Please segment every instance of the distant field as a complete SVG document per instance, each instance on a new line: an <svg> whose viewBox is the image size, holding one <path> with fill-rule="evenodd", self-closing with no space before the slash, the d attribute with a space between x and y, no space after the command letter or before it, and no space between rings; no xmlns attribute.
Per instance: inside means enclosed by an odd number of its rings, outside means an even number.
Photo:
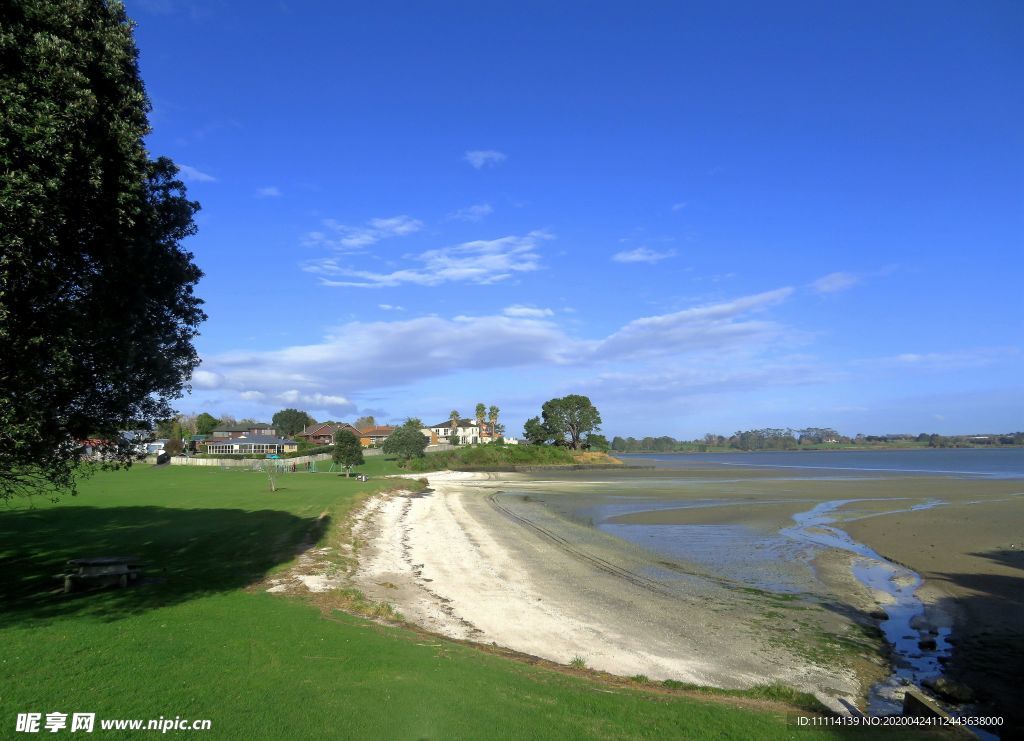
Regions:
<svg viewBox="0 0 1024 741"><path fill-rule="evenodd" d="M102 473L82 483L80 496L29 508L22 503L0 512L0 586L4 608L0 616L0 652L5 680L0 686L0 735L12 736L17 712L95 712L98 718L183 718L212 720L214 729L202 738L749 738L785 738L796 731L785 723L786 706L744 699L740 705L613 685L505 659L469 647L332 611L323 612L300 598L275 596L248 587L291 560L298 545L320 533L317 516L325 512L337 524L366 493L391 483L377 478L364 483L329 474L288 474L272 494L262 474L242 471L140 466L127 473ZM63 596L52 577L69 557L132 553L151 565L148 582L139 586ZM365 467L371 474L394 468L390 461L373 460ZM800 738L825 736L808 730Z"/></svg>

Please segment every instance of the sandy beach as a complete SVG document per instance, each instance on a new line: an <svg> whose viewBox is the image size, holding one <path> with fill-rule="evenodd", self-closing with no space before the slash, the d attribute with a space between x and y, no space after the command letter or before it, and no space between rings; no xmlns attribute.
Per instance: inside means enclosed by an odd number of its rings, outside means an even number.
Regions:
<svg viewBox="0 0 1024 741"><path fill-rule="evenodd" d="M855 556L835 549L817 550L812 563L777 557L772 566L780 579L799 588L782 597L729 578L729 570L682 558L662 559L566 514L602 486L618 492L616 478L629 472L560 475L549 481L525 474L429 473L430 491L417 495L386 495L369 501L352 530L360 544L354 585L372 599L391 604L408 620L438 634L511 649L565 664L576 662L617 675L669 679L731 689L778 682L812 693L839 712L843 700L864 706L867 688L887 675L886 648L875 628L888 597L859 583L851 574ZM616 523L737 527L771 536L794 522L792 516L828 499L845 501L837 525L885 557L918 571L926 581L917 593L927 606L923 628L955 627L954 636L973 650L960 652L952 668L988 696L1008 686L1019 654L1020 566L1005 560L1019 537L1024 498L1017 481L893 475L803 481L772 471L687 470L685 486L661 484L663 473L648 473L645 502L664 497L666 507L610 518Z"/></svg>
<svg viewBox="0 0 1024 741"><path fill-rule="evenodd" d="M429 474L432 492L423 495L378 497L362 512L353 533L362 541L356 584L369 598L391 602L405 618L442 635L499 645L566 664L580 659L589 667L624 676L641 675L733 689L778 682L813 693L838 711L837 697L853 701L865 690L855 671L811 661L765 626L764 605L753 595L696 574L688 574L685 594L666 593L643 572L651 566L646 554L628 552L610 535L606 541L581 524L577 533L558 532L535 520L518 521L498 506L491 495L516 478L516 474ZM822 619L830 630L844 631L849 619L822 609L804 620Z"/></svg>

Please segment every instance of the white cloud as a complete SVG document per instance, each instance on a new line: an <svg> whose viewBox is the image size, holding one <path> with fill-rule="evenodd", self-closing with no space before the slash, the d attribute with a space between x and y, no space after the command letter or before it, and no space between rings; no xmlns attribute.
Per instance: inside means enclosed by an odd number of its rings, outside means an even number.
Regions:
<svg viewBox="0 0 1024 741"><path fill-rule="evenodd" d="M748 346L769 341L783 334L783 327L770 321L741 318L745 315L783 302L792 294L792 288L785 288L741 298L728 302L704 306L672 313L638 319L630 322L601 342L596 349L597 354L607 357L637 357L645 355L661 355L739 346Z"/></svg>
<svg viewBox="0 0 1024 741"><path fill-rule="evenodd" d="M205 389L215 389L221 387L224 381L223 377L216 373L205 370L195 370L192 375L191 381L191 385L196 388Z"/></svg>
<svg viewBox="0 0 1024 741"><path fill-rule="evenodd" d="M337 258L325 258L304 264L303 269L321 276L321 283L328 286L374 288L395 286L406 284L433 286L451 282L465 282L488 284L508 279L515 274L537 270L540 262L539 247L541 241L554 237L543 231L534 231L522 236L509 236L491 240L478 240L424 252L413 257L417 266L384 273L354 269Z"/></svg>
<svg viewBox="0 0 1024 741"><path fill-rule="evenodd" d="M423 222L406 215L399 215L394 217L370 219L365 225L355 227L342 224L332 219L324 220L323 225L328 233L317 231L308 233L304 242L308 246L322 246L341 252L354 250L372 245L384 239L409 235L422 229Z"/></svg>
<svg viewBox="0 0 1024 741"><path fill-rule="evenodd" d="M450 213L447 217L451 220L456 220L474 222L480 221L485 217L493 212L493 207L487 203L482 203L469 206Z"/></svg>
<svg viewBox="0 0 1024 741"><path fill-rule="evenodd" d="M640 371L602 373L582 384L583 388L601 395L603 399L628 399L633 401L644 400L663 405L670 400L720 394L728 394L776 386L797 386L834 381L839 377L836 372L821 364L786 359L752 367L734 368L727 365L713 364L696 367L670 367L647 369Z"/></svg>
<svg viewBox="0 0 1024 741"><path fill-rule="evenodd" d="M981 347L958 351L913 353L909 352L886 357L863 360L859 364L896 368L912 368L918 371L947 371L988 366L1003 361L1016 360L1020 354L1020 349L1015 347Z"/></svg>
<svg viewBox="0 0 1024 741"><path fill-rule="evenodd" d="M858 275L845 272L834 272L813 281L810 285L813 290L819 294L836 293L847 289L859 283L862 279Z"/></svg>
<svg viewBox="0 0 1024 741"><path fill-rule="evenodd" d="M679 201L681 202L674 203L671 208L674 211L678 211L686 208L689 206L689 202L685 201Z"/></svg>
<svg viewBox="0 0 1024 741"><path fill-rule="evenodd" d="M186 181L191 182L216 182L217 178L196 168L186 164L178 164L181 177Z"/></svg>
<svg viewBox="0 0 1024 741"><path fill-rule="evenodd" d="M543 318L553 316L554 312L550 309L546 308L539 308L521 305L512 305L503 309L502 313L506 316L512 317L531 318Z"/></svg>
<svg viewBox="0 0 1024 741"><path fill-rule="evenodd" d="M352 322L336 328L319 343L287 347L277 351L229 353L210 358L207 362L216 367L226 386L242 389L258 388L298 399L303 394L323 393L319 390L328 387L347 389L351 392L394 386L449 373L469 367L481 369L548 363L562 364L569 361L575 343L550 322L497 316L450 319L426 317L390 322Z"/></svg>
<svg viewBox="0 0 1024 741"><path fill-rule="evenodd" d="M256 193L257 197L266 198L281 197L283 194L279 188L275 186L260 187Z"/></svg>
<svg viewBox="0 0 1024 741"><path fill-rule="evenodd" d="M464 156L464 160L476 169L480 169L486 166L493 166L506 160L507 156L502 152L495 150L470 150L465 152Z"/></svg>
<svg viewBox="0 0 1024 741"><path fill-rule="evenodd" d="M711 374L707 383L713 383L716 373L721 384L770 365L764 359L791 330L768 320L754 320L748 316L784 301L792 291L786 288L735 300L632 321L603 339L588 339L572 335L551 319L550 309L510 305L501 316L462 316L450 319L432 316L394 321L351 322L333 329L320 342L272 351L227 353L204 359L216 387L244 392L259 391L280 402L346 408L352 395L414 383L472 369L478 371L532 367L550 372L562 367L572 367L574 382L603 377L611 384L620 365L630 367L629 374L656 378L651 363L673 368L696 366Z"/></svg>
<svg viewBox="0 0 1024 741"><path fill-rule="evenodd" d="M675 251L658 252L647 247L642 246L631 250L621 251L612 256L612 260L623 263L647 263L652 264L671 257L675 255Z"/></svg>
<svg viewBox="0 0 1024 741"><path fill-rule="evenodd" d="M318 408L323 408L344 414L355 411L356 406L344 396L318 393L304 393L297 389L289 389L274 396L277 402L285 404L301 404Z"/></svg>
<svg viewBox="0 0 1024 741"><path fill-rule="evenodd" d="M262 392L253 390L247 390L239 393L240 398L250 401L259 401L265 398L266 395Z"/></svg>
<svg viewBox="0 0 1024 741"><path fill-rule="evenodd" d="M378 308L385 311L405 311L404 307L398 305L394 305L384 303L378 304Z"/></svg>

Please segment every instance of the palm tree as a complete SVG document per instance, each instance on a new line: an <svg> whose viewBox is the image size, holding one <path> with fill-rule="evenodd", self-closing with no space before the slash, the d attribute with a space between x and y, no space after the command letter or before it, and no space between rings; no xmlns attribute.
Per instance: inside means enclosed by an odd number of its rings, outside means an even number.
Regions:
<svg viewBox="0 0 1024 741"><path fill-rule="evenodd" d="M449 423L451 429L451 433L450 437L456 437L459 426L459 423L461 416L458 411L453 409L450 413Z"/></svg>
<svg viewBox="0 0 1024 741"><path fill-rule="evenodd" d="M488 410L488 421L490 425L492 438L493 440L497 435L497 422L500 410L496 405L491 405Z"/></svg>

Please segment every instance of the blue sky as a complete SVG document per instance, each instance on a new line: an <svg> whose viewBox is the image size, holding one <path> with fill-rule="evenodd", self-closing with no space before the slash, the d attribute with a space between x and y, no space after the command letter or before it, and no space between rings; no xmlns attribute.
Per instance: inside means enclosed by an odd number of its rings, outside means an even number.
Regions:
<svg viewBox="0 0 1024 741"><path fill-rule="evenodd" d="M206 275L198 288L210 317L196 345L204 361L179 409L265 418L283 406L303 407L319 419L444 419L453 407L469 415L477 402L498 405L511 434L551 396L586 393L601 410L606 434L690 436L765 426L833 426L846 433L1002 431L1024 427L1023 336L1020 308L1024 222L1024 6L1014 2L658 3L246 3L130 0L143 76L153 104L149 150L179 162L191 196L202 202L198 235L187 242Z"/></svg>

